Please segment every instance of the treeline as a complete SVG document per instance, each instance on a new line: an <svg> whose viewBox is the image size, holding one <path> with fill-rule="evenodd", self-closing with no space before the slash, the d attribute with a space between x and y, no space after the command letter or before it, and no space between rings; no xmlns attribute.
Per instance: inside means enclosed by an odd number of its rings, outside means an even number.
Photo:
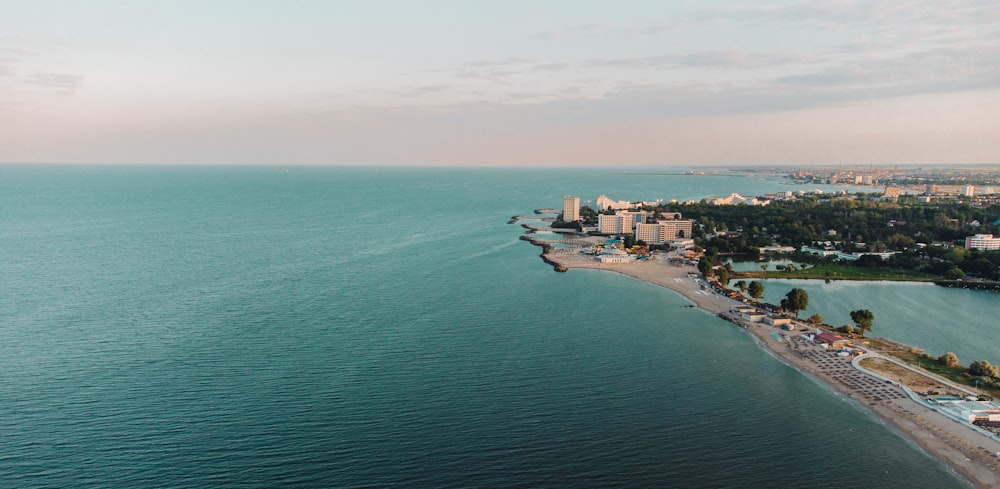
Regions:
<svg viewBox="0 0 1000 489"><path fill-rule="evenodd" d="M858 195L853 198L835 198L812 196L786 201L774 201L768 206L715 205L704 202L690 204L670 203L656 209L662 212L679 212L698 221L694 234L700 247L716 249L724 253L758 254L758 248L778 244L795 248L830 241L846 252L863 251L875 252L896 251L901 252L885 262L878 256L865 256L851 265L872 268L887 267L917 270L953 280L960 279L968 275L990 280L999 280L1000 252L963 249L964 237L974 234L1000 234L1000 207L978 208L954 204L918 204L914 202L895 203L882 201L873 196ZM791 256L794 261L814 263L824 260L816 256L796 253ZM933 244L954 241L959 246L947 247ZM864 243L864 247L859 249L855 243ZM975 220L979 226L968 225Z"/></svg>

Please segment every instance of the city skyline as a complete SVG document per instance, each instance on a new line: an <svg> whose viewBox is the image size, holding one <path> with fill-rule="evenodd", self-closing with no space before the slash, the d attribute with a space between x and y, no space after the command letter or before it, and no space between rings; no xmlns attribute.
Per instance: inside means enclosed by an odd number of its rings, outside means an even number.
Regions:
<svg viewBox="0 0 1000 489"><path fill-rule="evenodd" d="M1000 163L1000 5L978 1L790 2L765 7L753 2L495 2L470 4L454 1L411 2L266 2L0 1L0 162L337 165L557 166L734 165L911 165Z"/></svg>

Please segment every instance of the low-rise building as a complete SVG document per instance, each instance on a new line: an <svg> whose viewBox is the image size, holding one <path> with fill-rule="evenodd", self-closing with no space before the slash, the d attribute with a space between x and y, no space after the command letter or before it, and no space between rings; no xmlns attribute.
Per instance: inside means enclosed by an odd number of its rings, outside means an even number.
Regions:
<svg viewBox="0 0 1000 489"><path fill-rule="evenodd" d="M784 317L773 316L769 316L764 319L765 323L769 325L774 326L790 325L792 321L790 318Z"/></svg>
<svg viewBox="0 0 1000 489"><path fill-rule="evenodd" d="M605 249L599 257L600 263L629 263L631 259L627 252L616 248Z"/></svg>
<svg viewBox="0 0 1000 489"><path fill-rule="evenodd" d="M815 340L828 345L833 348L837 348L845 346L849 346L853 343L849 339L827 332L822 332L815 335Z"/></svg>
<svg viewBox="0 0 1000 489"><path fill-rule="evenodd" d="M765 247L759 247L759 253L763 254L766 253L775 253L784 254L793 253L797 250L793 247L789 246L767 246Z"/></svg>

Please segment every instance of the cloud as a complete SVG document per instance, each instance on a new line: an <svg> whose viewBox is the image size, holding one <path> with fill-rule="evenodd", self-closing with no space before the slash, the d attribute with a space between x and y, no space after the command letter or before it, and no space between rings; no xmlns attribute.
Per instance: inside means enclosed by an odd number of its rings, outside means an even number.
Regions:
<svg viewBox="0 0 1000 489"><path fill-rule="evenodd" d="M683 24L667 21L654 22L627 24L599 23L578 24L564 28L548 30L534 34L534 38L544 40L567 40L603 38L645 38L668 32L683 30Z"/></svg>
<svg viewBox="0 0 1000 489"><path fill-rule="evenodd" d="M27 75L24 77L25 83L36 86L55 89L64 94L70 94L81 87L83 78L82 75L62 73L46 73L40 72L32 75Z"/></svg>
<svg viewBox="0 0 1000 489"><path fill-rule="evenodd" d="M447 84L437 84L433 85L426 85L412 88L399 94L400 95L406 97L419 97L424 95L451 91L455 90L452 86Z"/></svg>
<svg viewBox="0 0 1000 489"><path fill-rule="evenodd" d="M563 71L573 66L568 63L547 63L545 64L538 64L531 67L528 71L543 72L556 72Z"/></svg>
<svg viewBox="0 0 1000 489"><path fill-rule="evenodd" d="M815 72L778 78L776 82L792 89L807 91L826 90L851 91L868 96L891 96L1000 87L1000 46L990 45L965 45L911 52L896 56L861 59Z"/></svg>
<svg viewBox="0 0 1000 489"><path fill-rule="evenodd" d="M737 49L728 50L707 50L668 54L659 56L592 60L587 63L588 67L607 68L662 69L697 68L752 69L756 68L775 68L787 65L796 65L817 63L823 61L822 57L814 56L809 56L799 53L759 52L748 52Z"/></svg>
<svg viewBox="0 0 1000 489"><path fill-rule="evenodd" d="M20 48L0 48L0 54L14 55L19 56L37 56L39 53L33 50Z"/></svg>

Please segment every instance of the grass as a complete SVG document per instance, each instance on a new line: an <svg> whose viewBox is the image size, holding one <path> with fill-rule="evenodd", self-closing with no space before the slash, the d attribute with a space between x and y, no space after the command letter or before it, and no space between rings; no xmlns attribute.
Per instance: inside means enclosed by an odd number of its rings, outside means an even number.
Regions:
<svg viewBox="0 0 1000 489"><path fill-rule="evenodd" d="M924 354L911 351L895 351L891 352L886 352L899 359L947 379L957 384L975 388L976 384L974 380L967 372L967 368L962 366L949 367L939 363L937 359ZM985 388L981 383L978 387L979 391L988 395L994 398L1000 398L1000 389Z"/></svg>
<svg viewBox="0 0 1000 489"><path fill-rule="evenodd" d="M764 271L734 272L732 279L744 279L748 278L761 279L771 278L837 280L875 280L898 281L919 281L930 282L941 277L938 276L906 269L876 268L867 268L826 264L820 264L813 267L791 271L784 271L772 270Z"/></svg>

